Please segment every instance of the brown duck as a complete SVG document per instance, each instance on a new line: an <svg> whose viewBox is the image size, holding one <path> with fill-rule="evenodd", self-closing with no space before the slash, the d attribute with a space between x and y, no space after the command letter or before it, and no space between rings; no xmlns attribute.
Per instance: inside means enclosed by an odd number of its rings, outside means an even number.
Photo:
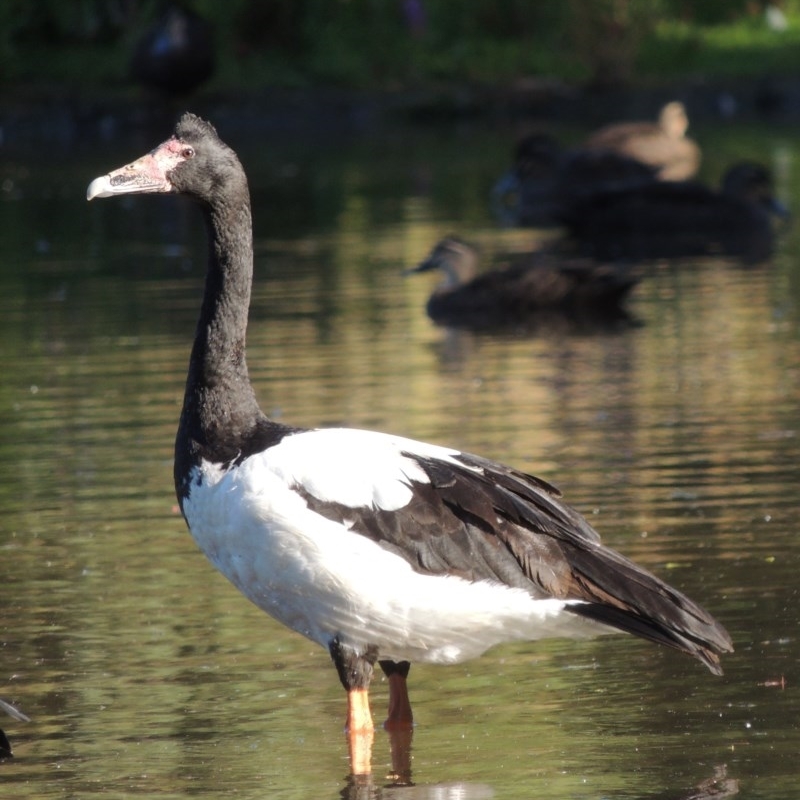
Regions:
<svg viewBox="0 0 800 800"><path fill-rule="evenodd" d="M587 149L609 151L624 155L656 168L659 180L686 180L692 178L698 171L701 159L700 149L696 142L686 135L689 123L684 105L676 100L663 106L656 122L636 121L614 123L599 129L588 137L584 145Z"/></svg>
<svg viewBox="0 0 800 800"><path fill-rule="evenodd" d="M441 240L420 264L409 272L422 272L437 269L443 273L444 279L428 300L427 313L437 323L445 326L477 329L527 326L543 317L551 318L554 314L585 319L627 317L621 303L640 279L630 271L616 265L599 263L587 258L562 257L550 251L537 251L520 258L506 267L480 272L478 250L454 235Z"/></svg>

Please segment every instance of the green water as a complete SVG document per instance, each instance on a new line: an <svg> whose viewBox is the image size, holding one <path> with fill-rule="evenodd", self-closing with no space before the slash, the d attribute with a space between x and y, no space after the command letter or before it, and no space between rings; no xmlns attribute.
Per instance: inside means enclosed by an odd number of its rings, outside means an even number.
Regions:
<svg viewBox="0 0 800 800"><path fill-rule="evenodd" d="M688 797L716 774L729 797L794 798L799 720L797 587L800 511L800 239L792 226L781 232L775 263L752 271L711 261L653 270L629 303L641 326L619 332L577 336L558 330L527 338L458 335L435 328L423 312L434 278L402 276L441 236L455 231L481 244L487 254L531 247L540 234L498 229L488 212L488 188L506 164L513 129L457 128L370 130L323 144L316 138L230 137L249 172L254 199L256 272L248 361L264 410L285 421L308 426L339 424L381 429L489 455L554 481L612 544L702 602L729 628L737 647L719 679L683 656L625 637L506 646L464 666L413 666L409 684L417 722L412 748L413 789L380 790L390 796L531 798ZM89 179L140 154L166 136L167 132L43 152L0 151L0 375L0 696L24 709L32 723L0 718L16 757L0 763L0 795L15 798L160 797L361 797L347 782L343 693L325 652L274 623L239 596L196 550L175 507L171 452L204 266L203 230L193 208L166 197L84 203ZM710 178L736 156L758 156L776 169L781 199L800 210L800 145L789 130L729 126L699 130ZM378 730L374 748L375 787L383 787L391 762L388 738ZM376 680L373 705L380 719L386 685Z"/></svg>

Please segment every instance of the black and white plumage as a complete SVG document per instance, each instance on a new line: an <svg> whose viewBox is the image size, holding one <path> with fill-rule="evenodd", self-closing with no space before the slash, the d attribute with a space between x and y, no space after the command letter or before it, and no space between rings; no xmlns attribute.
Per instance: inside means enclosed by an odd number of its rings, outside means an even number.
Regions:
<svg viewBox="0 0 800 800"><path fill-rule="evenodd" d="M128 193L184 193L199 203L207 224L210 250L206 287L191 357L175 451L175 482L181 508L192 534L205 554L249 599L278 620L329 649L348 694L349 730L372 729L366 696L375 660L390 674L390 684L404 695L407 661L451 663L479 655L498 642L624 630L690 653L718 674L720 654L732 650L729 635L704 609L600 542L597 532L544 481L474 455L381 433L344 429L300 430L272 421L259 410L245 363L245 337L253 266L250 204L246 176L234 152L221 141L213 127L192 114L184 114L170 139L137 161L91 182L88 199ZM410 710L393 721L410 723Z"/></svg>

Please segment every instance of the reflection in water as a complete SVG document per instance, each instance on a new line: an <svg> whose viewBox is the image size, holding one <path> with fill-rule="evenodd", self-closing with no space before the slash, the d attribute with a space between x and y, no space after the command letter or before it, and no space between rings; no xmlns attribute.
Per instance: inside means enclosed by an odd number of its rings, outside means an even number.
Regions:
<svg viewBox="0 0 800 800"><path fill-rule="evenodd" d="M342 800L488 800L495 797L495 793L489 785L458 782L426 785L409 783L397 783L379 784L371 775L351 775L340 793Z"/></svg>
<svg viewBox="0 0 800 800"><path fill-rule="evenodd" d="M720 799L735 796L739 790L739 781L728 776L727 767L723 765L715 767L713 776L698 784L696 788L685 795L681 795L681 800L710 800L714 797Z"/></svg>
<svg viewBox="0 0 800 800"><path fill-rule="evenodd" d="M29 722L32 720L21 711L13 705L1 699L0 700L0 711L3 711L13 718L19 721Z"/></svg>
<svg viewBox="0 0 800 800"><path fill-rule="evenodd" d="M340 793L342 800L487 800L496 796L494 789L488 784L463 782L424 784L413 783L410 772L401 778L395 773L388 775L384 782L372 775L350 775ZM726 764L714 768L713 774L685 792L671 791L654 795L648 793L647 797L656 797L665 800L724 800L739 794L739 781L729 776Z"/></svg>
<svg viewBox="0 0 800 800"><path fill-rule="evenodd" d="M719 681L667 654L614 636L596 642L502 647L464 667L415 667L416 711L411 780L426 786L485 787L504 798L682 797L680 788L709 777L709 765L727 762L731 775L764 800L795 796L799 705L792 678L798 658L796 587L800 424L799 239L787 230L770 267L748 272L714 260L657 269L635 289L628 305L644 325L610 334L573 336L545 329L530 337L461 334L457 360L441 356L449 340L423 313L431 284L402 277L447 232L466 234L492 256L537 245L535 232L497 231L486 211L487 187L506 161L510 132L463 130L401 133L318 150L300 141L281 146L243 145L256 201L256 281L251 318L251 372L266 409L297 425L340 424L390 430L491 455L554 479L609 542L713 607L738 645ZM140 796L337 797L347 770L339 686L324 655L263 619L205 565L171 506L171 447L204 263L202 232L178 205L139 203L89 214L82 199L87 175L140 149L120 141L112 153L38 154L7 172L15 190L1 195L0 416L0 619L2 668L19 679L9 696L35 720L29 725L4 724L16 756L0 764L3 792L18 798ZM713 183L733 156L780 157L778 191L790 207L800 207L796 138L786 131L711 129L707 179ZM376 777L392 771L391 743L379 731L373 753Z"/></svg>

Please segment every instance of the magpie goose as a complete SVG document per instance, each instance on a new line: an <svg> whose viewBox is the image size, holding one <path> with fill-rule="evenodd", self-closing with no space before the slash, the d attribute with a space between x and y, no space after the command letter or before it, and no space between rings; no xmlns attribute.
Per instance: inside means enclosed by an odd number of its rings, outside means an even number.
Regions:
<svg viewBox="0 0 800 800"><path fill-rule="evenodd" d="M209 240L208 270L175 445L174 479L181 509L193 537L212 563L251 601L285 625L328 649L348 697L347 727L351 734L373 730L367 695L376 661L390 677L389 726L410 726L412 719L406 691L407 666L414 661L449 664L477 656L498 643L555 636L585 636L617 628L693 655L715 673L720 673L719 656L733 649L728 633L705 610L667 584L601 543L598 533L545 481L475 455L382 433L344 429L298 429L270 420L259 409L246 365L245 338L253 268L251 213L246 175L237 157L210 124L188 112L180 118L172 136L145 156L90 183L87 199L134 193L179 193L196 200L205 218Z"/></svg>

